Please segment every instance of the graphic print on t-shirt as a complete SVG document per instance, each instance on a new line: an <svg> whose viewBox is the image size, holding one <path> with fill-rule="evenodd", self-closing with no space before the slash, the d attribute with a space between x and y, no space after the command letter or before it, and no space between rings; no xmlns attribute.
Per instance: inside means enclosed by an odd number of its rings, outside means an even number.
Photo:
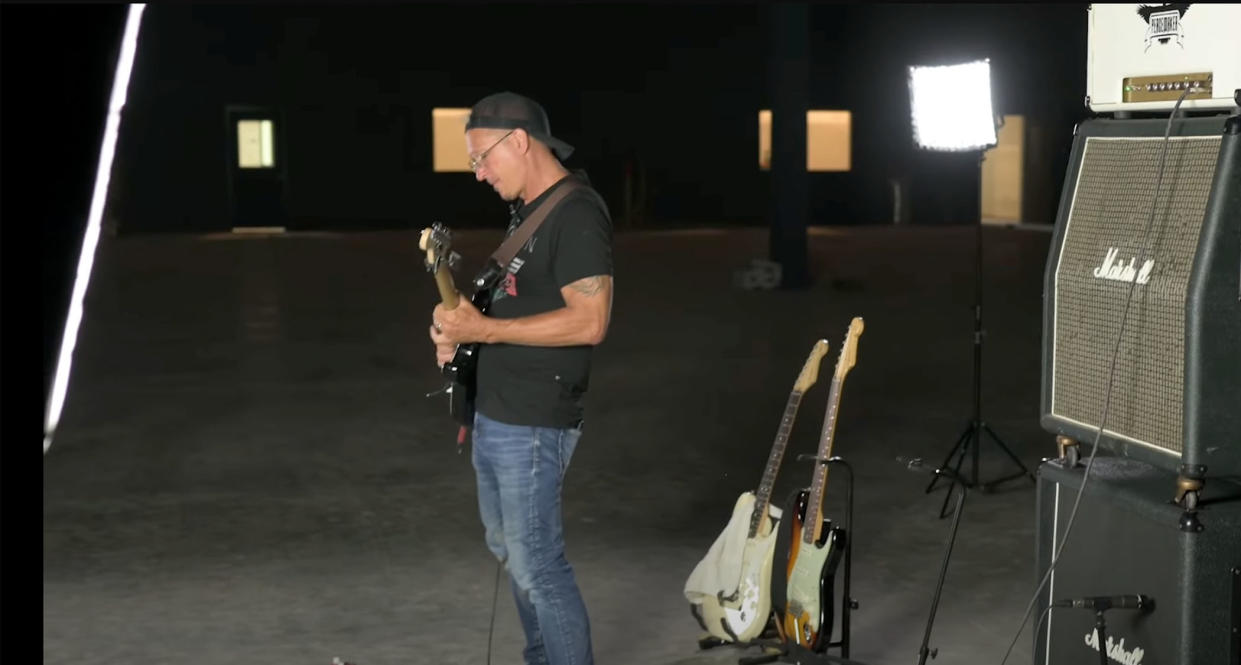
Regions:
<svg viewBox="0 0 1241 665"><path fill-rule="evenodd" d="M517 273L525 262L520 258L514 257L508 267L506 276L501 284L501 288L492 296L496 300L509 296L515 297L518 295L517 286Z"/></svg>

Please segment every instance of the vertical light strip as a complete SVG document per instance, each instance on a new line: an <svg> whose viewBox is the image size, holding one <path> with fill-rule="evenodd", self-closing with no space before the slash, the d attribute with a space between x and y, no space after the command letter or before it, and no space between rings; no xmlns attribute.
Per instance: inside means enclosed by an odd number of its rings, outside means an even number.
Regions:
<svg viewBox="0 0 1241 665"><path fill-rule="evenodd" d="M43 446L44 455L48 451L61 415L67 389L73 352L82 315L82 305L89 280L95 252L99 237L102 214L106 200L120 122L120 113L125 103L134 57L141 18L146 4L130 4L121 50L116 69L88 219L81 250L45 422Z"/></svg>

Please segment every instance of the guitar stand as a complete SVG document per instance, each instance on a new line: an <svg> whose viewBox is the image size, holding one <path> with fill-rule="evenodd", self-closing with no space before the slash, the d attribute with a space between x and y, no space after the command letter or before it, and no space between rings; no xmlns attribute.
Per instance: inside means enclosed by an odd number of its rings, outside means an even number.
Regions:
<svg viewBox="0 0 1241 665"><path fill-rule="evenodd" d="M728 646L743 650L755 647L762 649L768 652L761 655L740 657L738 661L739 665L759 665L773 662L779 658L779 653L772 652L771 649L778 648L781 644L773 616L769 618L768 623L759 637L745 642L733 642L720 639L713 636L706 636L698 640L699 649L703 650L723 646Z"/></svg>
<svg viewBox="0 0 1241 665"><path fill-rule="evenodd" d="M827 644L822 651L814 651L801 645L778 641L770 646L779 649L776 653L739 661L739 665L751 665L779 661L801 665L866 665L859 662L848 659L850 647L850 623L851 611L858 608L858 602L850 596L851 572L851 557L853 537L852 522L854 502L854 475L851 465L838 455L823 460L814 455L803 454L796 457L797 461L813 461L828 466L837 465L847 472L845 504L843 521L845 534L844 567L840 609L841 639ZM828 655L826 651L833 648L840 648L840 656Z"/></svg>
<svg viewBox="0 0 1241 665"><path fill-rule="evenodd" d="M851 578L853 557L853 498L854 480L853 467L841 457L820 459L814 455L798 455L797 461L816 460L820 464L841 466L849 474L846 482L844 528L845 526L844 581L841 585L840 602L840 639L828 644L826 649L840 648L840 656L833 656L808 649L801 645L784 643L780 637L774 607L761 636L749 641L725 641L710 635L699 640L699 650L713 649L717 646L734 646L738 649L747 649L754 645L768 653L737 658L737 665L761 665L778 661L803 665L866 665L855 660L849 660L849 613L858 608L858 600L849 597L849 582Z"/></svg>
<svg viewBox="0 0 1241 665"><path fill-rule="evenodd" d="M760 637L746 642L730 642L710 636L701 638L698 643L701 650L724 646L730 646L741 649L756 647L764 649L767 653L739 658L738 665L761 665L778 661L803 665L866 665L848 658L850 641L850 612L859 607L858 601L850 597L853 504L854 500L854 477L852 468L842 457L836 456L823 460L814 455L803 454L797 457L797 461L814 461L826 465L837 465L843 468L847 473L844 521L845 543L843 558L844 568L841 599L841 640L828 643L823 652L814 652L800 645L786 643L781 639L774 612ZM829 655L824 651L837 646L842 654L838 657Z"/></svg>
<svg viewBox="0 0 1241 665"><path fill-rule="evenodd" d="M794 644L781 644L781 653L772 657L772 660L750 662L772 662L777 659L797 665L867 665L861 662L842 657L833 656L825 653L812 651L800 645Z"/></svg>
<svg viewBox="0 0 1241 665"><path fill-rule="evenodd" d="M708 639L718 642L715 646L727 644L741 648L758 647L768 651L764 654L739 658L738 665L762 665L779 661L801 665L867 665L861 662L818 652L814 652L800 645L783 643L778 637L760 638L744 643L727 643L715 638L704 638L699 644Z"/></svg>

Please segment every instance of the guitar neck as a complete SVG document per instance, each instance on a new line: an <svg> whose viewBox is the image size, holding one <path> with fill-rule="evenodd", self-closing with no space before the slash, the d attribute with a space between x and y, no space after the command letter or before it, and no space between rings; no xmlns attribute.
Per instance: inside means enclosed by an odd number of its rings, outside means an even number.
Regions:
<svg viewBox="0 0 1241 665"><path fill-rule="evenodd" d="M794 389L789 396L779 428L769 456L769 459L758 489L747 536L752 539L757 535L767 512L777 473L787 446L788 439L798 410L803 393Z"/></svg>
<svg viewBox="0 0 1241 665"><path fill-rule="evenodd" d="M830 458L840 398L841 378L834 376L832 384L815 466L804 525L810 528L803 528L803 540L807 543L816 543L821 536L822 524L820 516L828 473L828 465L822 462Z"/></svg>
<svg viewBox="0 0 1241 665"><path fill-rule="evenodd" d="M456 289L450 269L446 264L442 264L436 270L435 275L435 281L440 294L440 297L445 309L455 309L459 303L459 293Z"/></svg>

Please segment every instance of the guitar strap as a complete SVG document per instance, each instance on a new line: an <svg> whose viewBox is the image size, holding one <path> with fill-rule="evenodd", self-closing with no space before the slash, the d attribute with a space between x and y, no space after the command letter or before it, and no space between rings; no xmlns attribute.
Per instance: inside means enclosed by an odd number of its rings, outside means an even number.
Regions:
<svg viewBox="0 0 1241 665"><path fill-rule="evenodd" d="M508 237L493 253L490 257L502 268L507 268L519 249L524 245L559 202L582 184L574 176L566 176L566 180L537 208L535 212L522 222L515 232Z"/></svg>

